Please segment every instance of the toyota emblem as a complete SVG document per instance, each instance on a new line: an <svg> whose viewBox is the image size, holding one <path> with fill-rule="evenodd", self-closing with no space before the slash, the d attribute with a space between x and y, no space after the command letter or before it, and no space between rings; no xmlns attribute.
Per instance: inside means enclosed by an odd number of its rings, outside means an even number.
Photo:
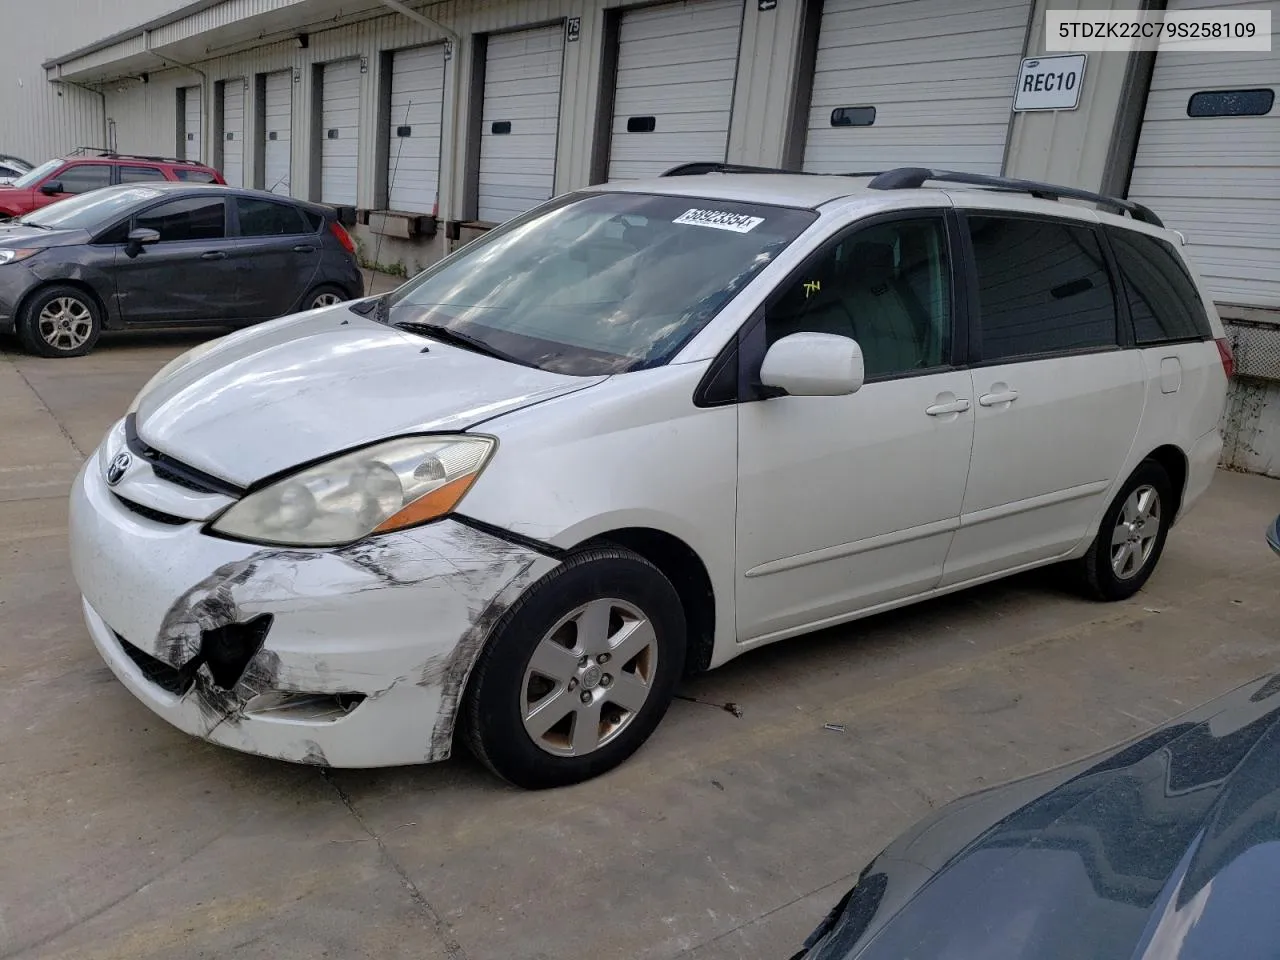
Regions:
<svg viewBox="0 0 1280 960"><path fill-rule="evenodd" d="M132 462L132 456L126 451L121 451L110 462L106 471L106 480L108 485L113 486L117 485L128 470Z"/></svg>

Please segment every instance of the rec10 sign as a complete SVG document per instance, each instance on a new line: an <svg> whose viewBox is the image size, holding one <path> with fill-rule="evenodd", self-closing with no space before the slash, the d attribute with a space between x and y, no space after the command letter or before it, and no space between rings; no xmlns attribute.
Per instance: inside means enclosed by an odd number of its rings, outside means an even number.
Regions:
<svg viewBox="0 0 1280 960"><path fill-rule="evenodd" d="M1017 111L1058 110L1073 110L1077 108L1084 79L1086 60L1085 54L1074 54L1023 59L1018 77L1013 109Z"/></svg>

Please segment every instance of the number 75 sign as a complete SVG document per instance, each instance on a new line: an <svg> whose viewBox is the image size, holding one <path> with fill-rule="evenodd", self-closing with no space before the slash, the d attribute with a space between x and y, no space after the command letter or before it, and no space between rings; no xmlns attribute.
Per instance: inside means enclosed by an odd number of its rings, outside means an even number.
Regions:
<svg viewBox="0 0 1280 960"><path fill-rule="evenodd" d="M1018 111L1051 110L1073 110L1077 108L1085 74L1086 54L1073 54L1072 55L1026 58L1022 62L1018 77L1013 110Z"/></svg>

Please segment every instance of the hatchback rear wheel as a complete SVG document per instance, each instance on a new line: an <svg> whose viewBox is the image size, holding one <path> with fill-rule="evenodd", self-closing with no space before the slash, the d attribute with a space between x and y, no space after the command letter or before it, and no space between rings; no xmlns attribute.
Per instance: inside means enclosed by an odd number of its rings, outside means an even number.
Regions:
<svg viewBox="0 0 1280 960"><path fill-rule="evenodd" d="M302 309L309 310L332 306L350 299L343 289L333 284L326 284L317 287L310 291L303 300Z"/></svg>
<svg viewBox="0 0 1280 960"><path fill-rule="evenodd" d="M94 298L84 290L70 285L53 285L37 291L25 304L18 319L18 333L21 342L28 351L44 357L73 357L85 355L94 347L101 333L102 322L100 310Z"/></svg>

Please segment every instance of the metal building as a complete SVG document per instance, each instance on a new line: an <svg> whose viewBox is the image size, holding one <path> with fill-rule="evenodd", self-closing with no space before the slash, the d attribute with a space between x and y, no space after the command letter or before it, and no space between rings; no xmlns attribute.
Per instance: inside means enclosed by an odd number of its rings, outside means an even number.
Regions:
<svg viewBox="0 0 1280 960"><path fill-rule="evenodd" d="M393 0L201 0L176 8L171 0L123 0L116 22L138 24L112 33L99 18L77 25L78 45L49 30L40 39L44 83L26 93L44 127L67 130L42 141L55 151L77 143L111 144L124 151L196 157L221 167L230 180L350 208L365 259L413 273L459 242L556 194L603 181L648 176L687 160L723 161L834 173L911 164L1024 176L1131 195L1148 203L1184 234L1240 341L1246 375L1280 378L1280 110L1274 106L1280 54L1090 53L1073 103L1042 110L1022 109L1014 92L1026 61L1045 57L1044 18L1049 7L1269 9L1265 0L932 0L449 0L424 6ZM27 127L25 102L9 90L0 100ZM49 111L53 89L75 108Z"/></svg>

